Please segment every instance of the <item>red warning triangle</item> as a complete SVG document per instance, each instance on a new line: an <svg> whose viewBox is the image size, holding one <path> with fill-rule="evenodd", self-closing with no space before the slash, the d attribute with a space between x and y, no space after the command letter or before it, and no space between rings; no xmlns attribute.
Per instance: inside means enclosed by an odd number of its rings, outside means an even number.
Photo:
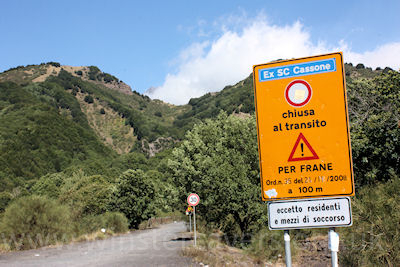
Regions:
<svg viewBox="0 0 400 267"><path fill-rule="evenodd" d="M288 162L293 161L303 161L308 160L319 159L318 155L316 153L302 133L300 133L294 146L289 157Z"/></svg>

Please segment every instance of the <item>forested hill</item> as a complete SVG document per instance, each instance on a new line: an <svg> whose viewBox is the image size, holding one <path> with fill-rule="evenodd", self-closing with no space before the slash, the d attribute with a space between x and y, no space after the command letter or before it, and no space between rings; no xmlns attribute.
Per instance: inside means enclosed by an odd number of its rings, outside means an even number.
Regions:
<svg viewBox="0 0 400 267"><path fill-rule="evenodd" d="M175 146L194 125L208 118L215 118L221 111L242 116L254 113L254 103L252 75L232 86L227 86L219 92L209 93L199 98L191 98L188 105L180 106L171 105L158 100L153 100L134 91L127 85L111 74L103 73L96 66L84 67L63 66L55 62L50 62L45 64L22 66L0 73L0 117L1 121L0 144L1 151L0 160L0 177L3 188L9 188L26 180L37 178L48 173L58 172L79 164L86 165L96 159L107 161L130 152L142 152L147 158L165 149ZM353 101L353 97L360 98L360 92L353 93L353 89L359 84L389 72L389 68L373 70L360 64L355 67L346 63L346 76L349 90L350 110L351 118L357 128L359 124L359 107L363 102Z"/></svg>
<svg viewBox="0 0 400 267"><path fill-rule="evenodd" d="M74 166L87 166L96 161L105 162L132 151L142 152L148 155L172 146L185 134L173 125L173 120L180 113L186 111L188 107L177 107L158 101L152 101L148 97L133 91L114 76L103 73L96 67L70 67L51 62L46 64L14 68L0 74L0 180L2 189L9 189L22 184L29 180L36 179L46 174L62 171Z"/></svg>

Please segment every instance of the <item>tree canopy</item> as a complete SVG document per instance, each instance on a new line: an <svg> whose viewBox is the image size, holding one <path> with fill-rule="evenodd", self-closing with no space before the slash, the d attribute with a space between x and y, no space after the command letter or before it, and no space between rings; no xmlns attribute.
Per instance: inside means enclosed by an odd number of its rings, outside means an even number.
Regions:
<svg viewBox="0 0 400 267"><path fill-rule="evenodd" d="M192 130L188 132L185 139L179 147L174 149L172 158L168 165L171 171L182 197L182 201L191 192L196 192L202 198L197 211L208 224L216 226L226 233L230 241L234 241L256 230L264 221L265 207L261 201L257 146L255 117L241 118L234 116L229 116L221 112L215 120L208 120L195 126Z"/></svg>

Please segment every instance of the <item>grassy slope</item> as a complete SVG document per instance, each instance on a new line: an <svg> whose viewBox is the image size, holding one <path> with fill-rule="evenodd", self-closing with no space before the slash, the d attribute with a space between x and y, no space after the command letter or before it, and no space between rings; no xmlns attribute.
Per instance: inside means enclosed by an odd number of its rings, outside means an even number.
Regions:
<svg viewBox="0 0 400 267"><path fill-rule="evenodd" d="M11 81L21 85L42 84L34 81L45 81L55 83L74 94L90 125L105 144L120 153L127 153L134 145L139 140L144 139L151 143L159 137L172 137L174 140L183 138L184 131L176 128L173 123L177 116L190 108L189 106L174 106L158 100L152 100L147 97L136 92L129 94L125 94L119 91L108 88L110 85L106 78L112 79L111 83L117 84L122 83L115 77L109 74L103 73L96 67L79 67L61 66L55 62L37 65L22 66L8 70L0 74L0 82L5 81ZM83 100L86 95L91 95L94 99L94 105L90 106ZM106 116L98 116L96 110L102 108L109 111ZM137 145L136 148L140 148L141 145Z"/></svg>
<svg viewBox="0 0 400 267"><path fill-rule="evenodd" d="M61 115L55 99L46 95L33 94L30 86L23 87L12 83L0 83L0 135L0 176L2 189L9 188L26 180L37 178L47 173L60 171L72 165L96 158L109 158L114 156L114 152L102 144L81 114L67 115ZM54 89L56 94L63 94L62 89ZM44 88L40 87L36 90Z"/></svg>

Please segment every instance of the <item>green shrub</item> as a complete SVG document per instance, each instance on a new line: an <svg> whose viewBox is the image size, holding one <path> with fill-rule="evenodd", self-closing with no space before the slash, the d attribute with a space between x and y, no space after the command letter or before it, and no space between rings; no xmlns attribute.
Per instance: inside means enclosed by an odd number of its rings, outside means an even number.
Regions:
<svg viewBox="0 0 400 267"><path fill-rule="evenodd" d="M45 246L69 239L71 227L70 213L67 207L61 205L55 201L42 196L36 196L34 195L21 198L11 204L6 210L3 217L1 226L3 237L3 241L7 241L12 249L30 249Z"/></svg>
<svg viewBox="0 0 400 267"><path fill-rule="evenodd" d="M340 254L342 263L349 266L400 266L400 197L399 193L400 189L400 178L396 177L387 183L366 187L359 192L358 197L352 202L353 214L353 226L343 230L344 234L345 250Z"/></svg>
<svg viewBox="0 0 400 267"><path fill-rule="evenodd" d="M70 178L66 179L60 190L59 200L64 204L68 204L73 210L74 219L79 220L80 217L84 217L88 215L99 215L104 213L109 209L113 189L112 185L105 180L102 176L97 175L91 176L87 176L82 172L78 172L73 174Z"/></svg>
<svg viewBox="0 0 400 267"><path fill-rule="evenodd" d="M124 214L123 214L119 212L108 212L103 215L104 218L105 228L111 230L115 233L122 233L128 231L129 227L128 221Z"/></svg>
<svg viewBox="0 0 400 267"><path fill-rule="evenodd" d="M103 214L101 215L87 215L83 217L79 218L77 218L77 222L75 226L74 233L74 234L78 236L86 234L89 234L100 230L100 229L105 227L105 223Z"/></svg>
<svg viewBox="0 0 400 267"><path fill-rule="evenodd" d="M103 77L104 75L104 80L106 83L110 83L116 79L111 75L107 73L104 73Z"/></svg>
<svg viewBox="0 0 400 267"><path fill-rule="evenodd" d="M95 66L89 66L89 73L88 71L89 79L92 80L97 80L97 76L99 72L101 72L99 68Z"/></svg>
<svg viewBox="0 0 400 267"><path fill-rule="evenodd" d="M62 65L60 63L56 62L47 62L46 64L56 67L60 67Z"/></svg>
<svg viewBox="0 0 400 267"><path fill-rule="evenodd" d="M94 100L92 96L91 95L87 95L86 97L85 95L84 101L90 104L94 102Z"/></svg>
<svg viewBox="0 0 400 267"><path fill-rule="evenodd" d="M43 176L32 186L31 191L34 194L44 196L48 196L46 197L57 199L60 193L60 188L63 183L64 179L68 178L66 176L61 173L53 173L55 174L50 174Z"/></svg>
<svg viewBox="0 0 400 267"><path fill-rule="evenodd" d="M77 225L76 224L75 234L79 236L80 235L96 232L103 228L109 231L110 230L115 233L123 233L129 230L129 226L128 221L126 217L122 213L116 212L108 212L98 215L89 215L79 218Z"/></svg>

